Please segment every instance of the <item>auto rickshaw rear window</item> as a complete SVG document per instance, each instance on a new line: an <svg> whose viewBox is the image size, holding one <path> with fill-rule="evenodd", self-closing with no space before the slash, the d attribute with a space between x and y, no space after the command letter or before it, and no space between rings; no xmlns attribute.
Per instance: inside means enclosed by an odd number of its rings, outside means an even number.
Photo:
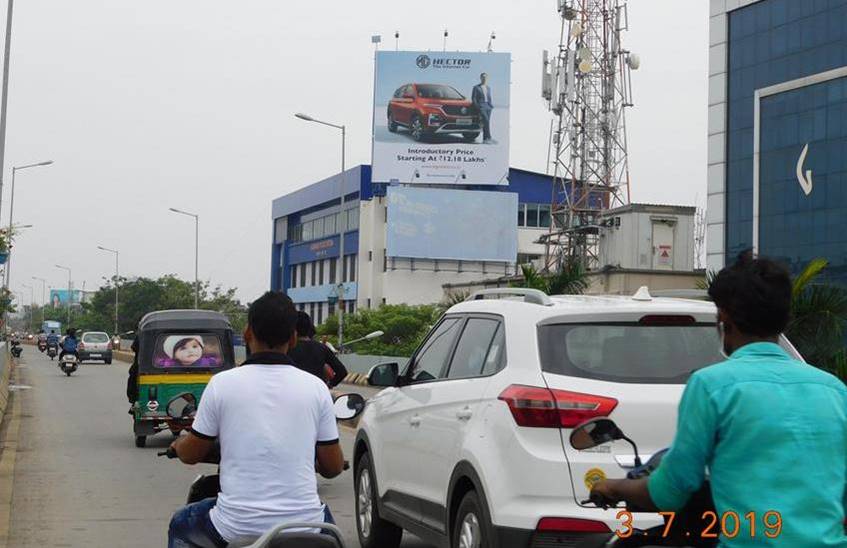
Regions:
<svg viewBox="0 0 847 548"><path fill-rule="evenodd" d="M160 334L156 342L153 358L153 365L157 368L190 368L194 367L206 369L224 366L225 361L222 351L222 345L219 337L213 334L181 333Z"/></svg>

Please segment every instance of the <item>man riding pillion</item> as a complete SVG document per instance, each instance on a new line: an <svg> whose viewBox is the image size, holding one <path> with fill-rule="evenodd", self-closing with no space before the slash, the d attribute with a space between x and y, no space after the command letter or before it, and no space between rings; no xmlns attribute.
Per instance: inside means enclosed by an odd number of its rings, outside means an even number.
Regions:
<svg viewBox="0 0 847 548"><path fill-rule="evenodd" d="M252 352L243 366L214 375L203 393L191 431L171 444L181 461L188 464L200 463L212 447L216 438L220 441L221 453L220 469L221 489L217 499L211 498L183 507L174 514L169 527L169 548L223 546L237 539L256 536L283 522L334 522L329 508L320 501L314 475L316 470L325 477L335 477L343 471L343 459L331 396L325 384L314 376L293 366L287 352L296 342L297 311L289 298L280 292L268 292L251 304L244 338Z"/></svg>
<svg viewBox="0 0 847 548"><path fill-rule="evenodd" d="M835 376L792 358L777 342L789 320L792 286L788 272L774 262L746 254L717 275L707 291L718 308L718 324L725 361L697 371L690 377L679 406L677 433L669 452L665 455L657 471L648 478L636 480L608 480L597 483L591 491L610 501L624 500L630 505L650 510L672 511L681 509L701 485L707 468L718 521L725 516L738 516L740 531L734 538L720 537L721 546L847 547L844 526L847 477L847 388ZM772 539L764 519L774 523L778 515L782 525L780 533Z"/></svg>
<svg viewBox="0 0 847 548"><path fill-rule="evenodd" d="M78 340L76 337L76 330L72 328L67 330L65 339L62 343L62 349L59 357L60 361L66 354L70 354L75 355L78 359Z"/></svg>

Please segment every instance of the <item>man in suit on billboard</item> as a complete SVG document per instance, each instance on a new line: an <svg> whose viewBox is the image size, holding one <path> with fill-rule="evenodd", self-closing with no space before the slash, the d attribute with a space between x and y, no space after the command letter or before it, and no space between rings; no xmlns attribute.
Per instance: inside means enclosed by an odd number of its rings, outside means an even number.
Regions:
<svg viewBox="0 0 847 548"><path fill-rule="evenodd" d="M472 92L472 103L478 109L483 127L483 144L489 144L493 142L491 137L490 128L490 118L493 107L491 90L488 84L488 76L485 72L480 75L480 83L474 86Z"/></svg>

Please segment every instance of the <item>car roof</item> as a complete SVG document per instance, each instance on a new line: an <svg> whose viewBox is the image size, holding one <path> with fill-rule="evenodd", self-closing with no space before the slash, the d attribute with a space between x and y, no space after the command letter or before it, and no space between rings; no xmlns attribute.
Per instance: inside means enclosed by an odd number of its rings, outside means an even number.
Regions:
<svg viewBox="0 0 847 548"><path fill-rule="evenodd" d="M647 300L639 300L632 296L610 295L560 295L549 297L549 304L536 304L517 298L483 299L467 300L450 308L446 313L493 313L505 316L519 316L525 319L533 319L536 323L553 318L565 319L569 316L576 317L595 317L643 314L670 314L715 315L716 309L712 302L693 299L658 297L651 297Z"/></svg>

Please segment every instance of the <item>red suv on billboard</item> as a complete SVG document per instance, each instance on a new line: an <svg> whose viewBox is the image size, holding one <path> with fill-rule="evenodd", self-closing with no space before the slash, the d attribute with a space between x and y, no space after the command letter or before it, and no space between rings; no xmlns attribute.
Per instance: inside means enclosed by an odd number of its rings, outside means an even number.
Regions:
<svg viewBox="0 0 847 548"><path fill-rule="evenodd" d="M399 127L406 128L416 141L423 141L435 135L460 135L467 142L471 142L478 138L481 131L480 117L475 105L453 87L442 84L412 84L401 85L395 92L389 103L387 111L387 125L390 132L397 132Z"/></svg>

